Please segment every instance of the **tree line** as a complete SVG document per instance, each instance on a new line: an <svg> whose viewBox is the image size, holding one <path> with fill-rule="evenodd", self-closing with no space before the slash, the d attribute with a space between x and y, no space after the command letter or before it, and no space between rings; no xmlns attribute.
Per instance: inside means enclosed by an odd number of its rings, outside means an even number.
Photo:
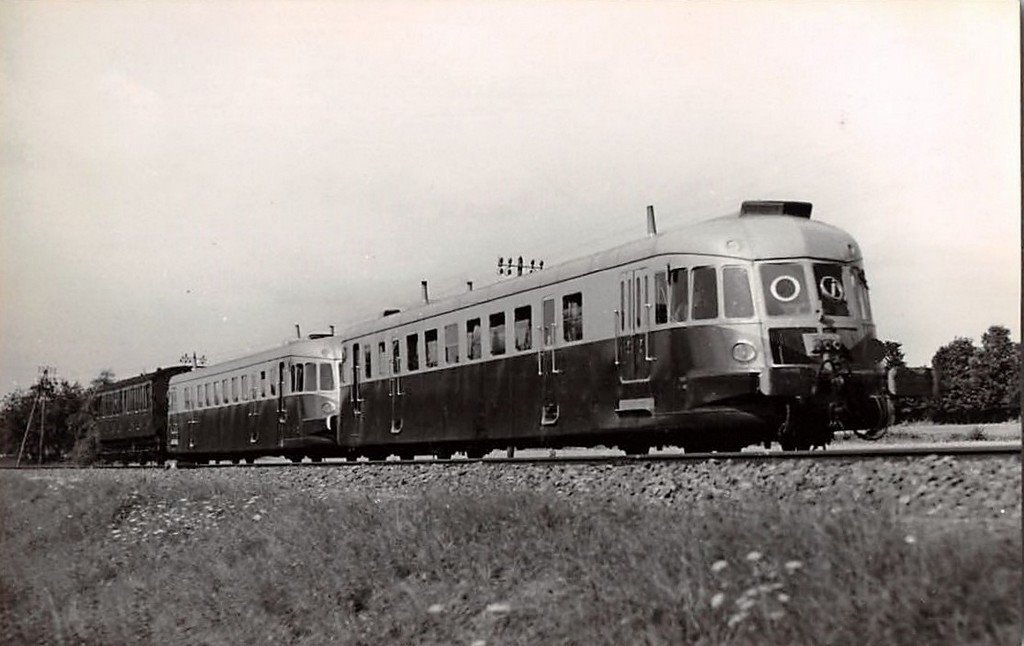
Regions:
<svg viewBox="0 0 1024 646"><path fill-rule="evenodd" d="M1007 327L993 325L982 335L980 346L976 346L971 338L957 337L937 350L931 361L939 395L926 398L902 398L896 401L897 421L930 421L938 423L989 423L1016 419L1020 413L1021 344L1012 341ZM88 387L65 380L43 379L27 389L19 389L5 396L0 404L0 455L15 456L22 450L24 463L62 460L79 454L87 454L94 439L95 394L99 388L114 381L114 372L105 369ZM887 368L906 365L900 341L883 341L886 350L884 363Z"/></svg>
<svg viewBox="0 0 1024 646"><path fill-rule="evenodd" d="M938 395L930 398L905 398L897 401L897 421L929 420L938 423L989 423L1006 421L1019 417L1021 408L1021 344L1012 342L1009 331L1005 326L993 325L981 336L981 346L976 346L971 338L958 337L939 348L932 358L933 375L938 387ZM905 366L901 342L886 341L886 367Z"/></svg>

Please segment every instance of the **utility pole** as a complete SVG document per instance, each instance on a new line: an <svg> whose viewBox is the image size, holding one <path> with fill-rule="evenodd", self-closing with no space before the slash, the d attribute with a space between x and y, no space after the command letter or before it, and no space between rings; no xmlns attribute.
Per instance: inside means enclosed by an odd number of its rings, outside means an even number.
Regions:
<svg viewBox="0 0 1024 646"><path fill-rule="evenodd" d="M39 431L39 453L37 461L38 465L42 463L44 437L46 390L48 386L51 373L55 374L55 369L50 366L40 366L39 371L40 375L36 397L33 403L19 450L16 467L20 466L21 461L29 432L31 428L34 412L37 406L41 408Z"/></svg>

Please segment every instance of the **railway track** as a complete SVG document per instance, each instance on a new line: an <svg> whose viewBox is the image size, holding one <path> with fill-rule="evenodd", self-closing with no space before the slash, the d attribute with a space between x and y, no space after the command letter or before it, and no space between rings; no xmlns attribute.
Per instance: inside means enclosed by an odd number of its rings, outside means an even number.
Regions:
<svg viewBox="0 0 1024 646"><path fill-rule="evenodd" d="M293 463L283 459L271 461L265 458L252 464L236 464L226 460L215 463L192 465L170 463L166 465L95 465L87 468L68 464L46 465L25 465L18 467L11 465L0 465L0 469L13 470L43 470L88 468L109 469L202 468L270 468L297 467L338 468L375 465L386 466L464 465L477 463L492 464L639 464L655 462L698 462L719 461L742 462L765 462L785 460L812 460L821 461L871 459L923 458L931 456L952 456L970 458L1012 457L1022 455L1022 445L1018 442L960 444L950 443L911 445L877 445L833 448L825 450L799 451L751 450L740 452L693 453L663 452L646 455L628 455L596 450L589 454L569 449L574 453L560 455L556 452L543 455L531 455L538 450L524 451L525 455L513 457L454 458L450 459L425 458L413 460L362 460L353 462L340 459L330 459L318 462Z"/></svg>

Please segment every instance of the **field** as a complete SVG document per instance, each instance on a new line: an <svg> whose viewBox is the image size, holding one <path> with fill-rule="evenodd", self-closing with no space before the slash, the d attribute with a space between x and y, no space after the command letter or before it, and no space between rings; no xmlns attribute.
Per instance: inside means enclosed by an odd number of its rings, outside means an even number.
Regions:
<svg viewBox="0 0 1024 646"><path fill-rule="evenodd" d="M407 644L1007 644L1019 642L1021 618L1020 462L1015 458L965 460L947 459L787 465L704 463L685 465L525 467L478 464L402 467L211 469L194 471L86 470L0 473L0 630L7 644L91 644L170 643Z"/></svg>

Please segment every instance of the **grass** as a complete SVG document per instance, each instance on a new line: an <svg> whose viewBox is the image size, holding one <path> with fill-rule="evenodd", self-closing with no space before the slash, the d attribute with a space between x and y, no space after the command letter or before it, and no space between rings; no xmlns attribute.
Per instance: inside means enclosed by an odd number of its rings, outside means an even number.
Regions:
<svg viewBox="0 0 1024 646"><path fill-rule="evenodd" d="M894 511L848 503L832 507L824 494L818 505L781 507L771 496L755 492L725 509L710 502L678 508L658 508L615 500L569 501L538 493L456 498L437 488L404 497L378 498L330 492L316 495L182 476L171 484L141 474L134 490L102 477L72 481L0 473L0 632L8 644L250 643L331 644L724 644L1009 644L1020 639L1021 538L1014 520L991 524L925 522L898 516Z"/></svg>

